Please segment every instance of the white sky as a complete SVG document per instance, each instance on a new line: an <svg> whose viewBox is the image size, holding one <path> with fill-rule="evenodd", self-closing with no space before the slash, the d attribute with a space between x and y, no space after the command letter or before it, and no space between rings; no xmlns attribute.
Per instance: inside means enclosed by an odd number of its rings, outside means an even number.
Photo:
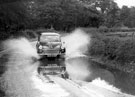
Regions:
<svg viewBox="0 0 135 97"><path fill-rule="evenodd" d="M127 7L135 6L135 0L114 0L118 5L120 8L124 5L129 6Z"/></svg>

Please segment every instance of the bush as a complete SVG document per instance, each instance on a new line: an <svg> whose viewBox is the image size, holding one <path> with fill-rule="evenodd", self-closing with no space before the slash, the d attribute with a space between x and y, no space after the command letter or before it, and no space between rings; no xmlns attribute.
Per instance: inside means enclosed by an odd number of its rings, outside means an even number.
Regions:
<svg viewBox="0 0 135 97"><path fill-rule="evenodd" d="M89 51L90 53L90 55L94 56L98 56L103 55L105 51L104 52L105 48L104 50L105 46L105 45L103 41L98 39L93 39L95 40L92 40Z"/></svg>
<svg viewBox="0 0 135 97"><path fill-rule="evenodd" d="M99 28L99 32L103 33L104 32L108 32L108 28L105 26L100 26Z"/></svg>
<svg viewBox="0 0 135 97"><path fill-rule="evenodd" d="M31 39L32 38L36 38L37 36L36 32L32 30L24 30L23 32L22 30L22 35L24 35L26 37Z"/></svg>
<svg viewBox="0 0 135 97"><path fill-rule="evenodd" d="M99 35L101 36L96 37L92 39L91 45L89 49L89 54L92 56L100 56L108 59L109 60L114 60L121 63L129 62L133 61L131 62L135 62L135 40L129 39L125 39L125 40L119 37L107 37L106 35L106 37Z"/></svg>
<svg viewBox="0 0 135 97"><path fill-rule="evenodd" d="M112 60L116 58L116 51L118 48L120 44L120 40L117 38L107 38L103 39L103 41L105 45L104 49L105 48L104 52L105 50L104 54L105 58L106 56L107 58Z"/></svg>
<svg viewBox="0 0 135 97"><path fill-rule="evenodd" d="M135 41L134 41L130 39L131 40L127 40L121 43L121 44L117 50L117 51L116 55L117 53L116 57L117 55L116 61L125 62L131 62L131 61L135 62Z"/></svg>

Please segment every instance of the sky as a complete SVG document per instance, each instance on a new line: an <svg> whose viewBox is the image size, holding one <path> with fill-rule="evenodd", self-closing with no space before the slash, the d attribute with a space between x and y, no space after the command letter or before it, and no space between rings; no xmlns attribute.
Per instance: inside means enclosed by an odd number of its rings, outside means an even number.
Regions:
<svg viewBox="0 0 135 97"><path fill-rule="evenodd" d="M135 0L114 0L118 5L120 8L124 5L129 6L127 7L135 6Z"/></svg>

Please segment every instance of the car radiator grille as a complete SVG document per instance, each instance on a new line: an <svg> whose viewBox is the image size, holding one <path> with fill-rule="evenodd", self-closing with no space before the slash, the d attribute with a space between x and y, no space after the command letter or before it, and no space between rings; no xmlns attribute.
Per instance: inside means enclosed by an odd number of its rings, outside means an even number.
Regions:
<svg viewBox="0 0 135 97"><path fill-rule="evenodd" d="M59 53L59 50L44 50L45 53Z"/></svg>

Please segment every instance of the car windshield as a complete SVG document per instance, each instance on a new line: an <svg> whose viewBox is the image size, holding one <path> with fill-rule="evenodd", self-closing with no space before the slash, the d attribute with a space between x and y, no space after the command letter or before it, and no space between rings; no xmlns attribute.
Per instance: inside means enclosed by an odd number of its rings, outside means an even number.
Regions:
<svg viewBox="0 0 135 97"><path fill-rule="evenodd" d="M40 40L42 42L60 42L60 37L57 35L41 35Z"/></svg>

